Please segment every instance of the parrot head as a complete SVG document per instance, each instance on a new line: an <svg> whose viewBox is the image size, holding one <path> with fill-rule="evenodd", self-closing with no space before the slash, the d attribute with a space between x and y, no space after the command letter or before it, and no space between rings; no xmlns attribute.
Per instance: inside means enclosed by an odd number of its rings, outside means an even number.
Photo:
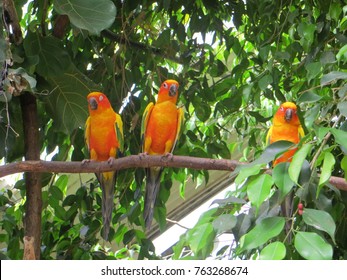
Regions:
<svg viewBox="0 0 347 280"><path fill-rule="evenodd" d="M111 106L111 105L106 95L100 92L92 92L87 95L89 113L92 114L100 112L107 108L110 108Z"/></svg>
<svg viewBox="0 0 347 280"><path fill-rule="evenodd" d="M300 121L297 114L297 107L294 103L290 102L286 102L282 104L281 105L275 115L274 121L281 123L287 123L295 125L300 125Z"/></svg>
<svg viewBox="0 0 347 280"><path fill-rule="evenodd" d="M167 80L163 82L159 90L158 97L158 103L165 101L170 101L176 104L178 96L178 92L179 84L177 81L173 80Z"/></svg>

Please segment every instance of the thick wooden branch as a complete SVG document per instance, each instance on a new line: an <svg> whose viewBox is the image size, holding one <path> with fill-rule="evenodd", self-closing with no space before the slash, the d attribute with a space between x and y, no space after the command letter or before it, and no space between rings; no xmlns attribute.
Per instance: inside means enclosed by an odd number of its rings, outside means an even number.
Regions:
<svg viewBox="0 0 347 280"><path fill-rule="evenodd" d="M153 156L133 155L121 158L115 160L111 167L107 162L98 162L92 161L83 163L81 162L69 162L47 161L27 161L11 163L0 167L0 178L12 174L24 172L42 172L65 173L86 173L103 172L115 170L119 170L133 168L144 168L158 166L164 167L185 168L189 168L199 170L209 170L234 171L237 166L245 164L235 160L217 159L203 158L184 156ZM347 191L347 181L343 178L335 177L331 177L329 182L336 187L341 190Z"/></svg>

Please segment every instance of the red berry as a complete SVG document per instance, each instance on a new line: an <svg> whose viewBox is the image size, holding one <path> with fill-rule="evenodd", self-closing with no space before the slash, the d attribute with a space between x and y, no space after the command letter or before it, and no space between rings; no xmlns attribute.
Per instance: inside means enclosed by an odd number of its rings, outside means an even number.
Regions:
<svg viewBox="0 0 347 280"><path fill-rule="evenodd" d="M299 209L298 212L299 215L302 215L303 214L303 210L301 209Z"/></svg>
<svg viewBox="0 0 347 280"><path fill-rule="evenodd" d="M304 207L302 203L299 203L298 206L298 210L303 210Z"/></svg>

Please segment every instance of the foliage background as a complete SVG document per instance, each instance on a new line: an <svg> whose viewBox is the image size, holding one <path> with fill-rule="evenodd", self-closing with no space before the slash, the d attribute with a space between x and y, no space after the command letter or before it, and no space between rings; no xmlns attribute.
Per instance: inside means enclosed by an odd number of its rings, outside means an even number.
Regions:
<svg viewBox="0 0 347 280"><path fill-rule="evenodd" d="M174 249L172 259L191 258L204 259L210 256L215 239L224 232L233 232L236 241L218 252L218 258L303 259L346 259L347 245L346 193L338 190L327 182L330 176L346 177L347 165L347 102L346 98L347 26L347 1L252 0L242 1L196 1L41 0L33 1L19 0L15 4L24 40L18 44L10 43L13 35L3 24L0 40L0 60L3 65L0 101L0 157L4 163L20 160L24 157L23 122L18 94L29 91L36 97L40 137L39 148L42 154L53 154L52 160L82 160L88 157L83 137L83 128L87 115L86 94L96 89L106 93L116 111L120 111L125 125L126 155L139 153L141 115L147 104L155 99L155 93L163 79L172 78L180 82L180 102L185 108L186 116L185 130L175 151L179 155L229 159L236 150L241 149L243 156L238 160L250 162L257 158L261 160L241 170L236 178L237 190L219 203L217 207L203 214L195 226L181 237ZM153 246L141 227L143 223L141 214L144 171L128 170L119 174L117 185L117 208L114 212L112 242L124 249L114 252L100 239L101 221L101 195L94 177L86 181L80 180L80 186L74 194L66 192L73 178L68 175L42 174L43 196L41 259L52 259L161 258L155 255ZM269 176L261 170L274 156L272 149L265 150L265 136L272 117L279 104L286 100L296 102L306 134L300 154L292 165L281 166ZM23 221L26 189L24 179L20 179L12 186L3 186L0 197L2 258L22 259ZM209 182L208 171L168 169L164 176L156 213L161 228L165 227L165 205L173 179L181 182L183 194L186 176ZM278 206L285 193L296 183L295 206L301 201L306 208L301 216L295 210L291 241L283 232L284 218L279 215ZM229 142L236 134L239 140ZM245 205L250 209L240 214Z"/></svg>

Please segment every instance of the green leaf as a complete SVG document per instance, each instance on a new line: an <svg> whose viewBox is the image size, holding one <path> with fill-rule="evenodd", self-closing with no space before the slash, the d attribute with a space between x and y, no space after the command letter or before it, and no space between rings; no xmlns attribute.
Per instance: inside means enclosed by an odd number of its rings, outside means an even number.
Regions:
<svg viewBox="0 0 347 280"><path fill-rule="evenodd" d="M276 186L277 186L280 191L280 199L282 199L291 191L294 186L294 182L290 179L290 177L288 173L288 169L290 164L289 162L283 162L276 165L273 170L272 177Z"/></svg>
<svg viewBox="0 0 347 280"><path fill-rule="evenodd" d="M259 165L257 165L245 166L245 167L240 169L240 171L238 175L235 179L235 183L239 185L240 184L246 179L250 177L251 176L259 174L260 171L262 166L260 163Z"/></svg>
<svg viewBox="0 0 347 280"><path fill-rule="evenodd" d="M347 117L347 101L342 101L344 102L339 102L337 105L338 110L339 108L340 114L341 114L346 117Z"/></svg>
<svg viewBox="0 0 347 280"><path fill-rule="evenodd" d="M324 86L333 82L337 80L342 79L346 80L347 78L347 73L345 72L335 71L333 71L325 75L321 78L321 86Z"/></svg>
<svg viewBox="0 0 347 280"><path fill-rule="evenodd" d="M298 232L295 236L294 245L299 254L303 257L308 260L331 260L333 255L333 250L331 245L326 242L323 238L316 233L310 232Z"/></svg>
<svg viewBox="0 0 347 280"><path fill-rule="evenodd" d="M96 1L92 0L54 0L54 9L60 14L67 14L72 24L79 28L87 30L93 34L97 34L103 30L111 26L115 19L116 15L116 7L112 1L108 0L100 0Z"/></svg>
<svg viewBox="0 0 347 280"><path fill-rule="evenodd" d="M347 45L344 45L338 52L336 55L337 61L340 62L341 60L346 61L347 59Z"/></svg>
<svg viewBox="0 0 347 280"><path fill-rule="evenodd" d="M318 95L312 91L308 91L300 95L300 96L297 101L298 104L305 103L313 103L319 101L322 97L319 95Z"/></svg>
<svg viewBox="0 0 347 280"><path fill-rule="evenodd" d="M331 175L331 173L335 163L335 159L332 153L328 152L325 152L324 157L323 165L321 171L321 173L319 181L319 187L317 193L317 197L319 192L319 191L324 184L328 181Z"/></svg>
<svg viewBox="0 0 347 280"><path fill-rule="evenodd" d="M70 71L58 76L50 77L49 81L54 89L48 97L43 100L47 103L47 108L53 117L54 123L54 128L58 131L62 131L71 134L73 130L79 127L83 127L88 116L87 104L86 97L89 92L96 90L96 85L79 72Z"/></svg>
<svg viewBox="0 0 347 280"><path fill-rule="evenodd" d="M265 247L264 247L260 253L259 258L261 260L281 260L285 258L286 252L286 248L284 244L281 242L277 241L272 243L271 243Z"/></svg>
<svg viewBox="0 0 347 280"><path fill-rule="evenodd" d="M250 250L258 247L262 245L272 238L280 234L285 224L285 219L282 217L268 217L270 218L265 218L250 231L241 237L240 242L240 248L241 252L246 250Z"/></svg>
<svg viewBox="0 0 347 280"><path fill-rule="evenodd" d="M297 151L296 152L293 157L288 170L289 175L291 180L296 184L298 183L298 180L300 173L302 167L307 155L308 155L312 147L312 145L307 143L302 146L302 148Z"/></svg>
<svg viewBox="0 0 347 280"><path fill-rule="evenodd" d="M247 194L252 204L253 204L258 210L260 206L269 195L270 194L271 186L273 185L273 181L271 176L267 174L263 174L252 180L247 184Z"/></svg>
<svg viewBox="0 0 347 280"><path fill-rule="evenodd" d="M225 214L218 216L212 223L213 227L217 233L217 234L229 231L233 228L234 228L237 222L237 218L233 215L229 214Z"/></svg>
<svg viewBox="0 0 347 280"><path fill-rule="evenodd" d="M347 132L339 129L332 128L330 131L334 135L335 139L336 142L340 145L347 151L347 140L346 142L347 136Z"/></svg>
<svg viewBox="0 0 347 280"><path fill-rule="evenodd" d="M259 81L258 83L259 87L261 90L265 90L268 86L270 84L273 82L273 79L271 75L267 74L268 75L263 76Z"/></svg>
<svg viewBox="0 0 347 280"><path fill-rule="evenodd" d="M319 62L314 62L307 64L305 67L307 71L307 79L309 83L312 79L313 79L317 77L321 72L321 63Z"/></svg>
<svg viewBox="0 0 347 280"><path fill-rule="evenodd" d="M206 223L195 227L187 232L187 240L191 248L195 255L199 255L203 258L205 258L209 255L212 250L214 245L213 242L215 237L215 233L213 227L211 223Z"/></svg>
<svg viewBox="0 0 347 280"><path fill-rule="evenodd" d="M344 176L347 181L347 156L345 155L341 161L341 167L344 171Z"/></svg>
<svg viewBox="0 0 347 280"><path fill-rule="evenodd" d="M334 221L330 214L327 212L320 210L305 208L302 215L303 219L306 224L314 227L317 229L325 232L328 233L334 242L335 244L335 234L336 226Z"/></svg>
<svg viewBox="0 0 347 280"><path fill-rule="evenodd" d="M28 57L38 57L39 59L38 63L36 66L36 72L41 76L47 78L51 76L60 75L64 73L71 63L71 60L68 54L64 48L63 43L59 40L51 36L43 37L37 32L33 33L29 32L24 41L23 44L25 52Z"/></svg>

